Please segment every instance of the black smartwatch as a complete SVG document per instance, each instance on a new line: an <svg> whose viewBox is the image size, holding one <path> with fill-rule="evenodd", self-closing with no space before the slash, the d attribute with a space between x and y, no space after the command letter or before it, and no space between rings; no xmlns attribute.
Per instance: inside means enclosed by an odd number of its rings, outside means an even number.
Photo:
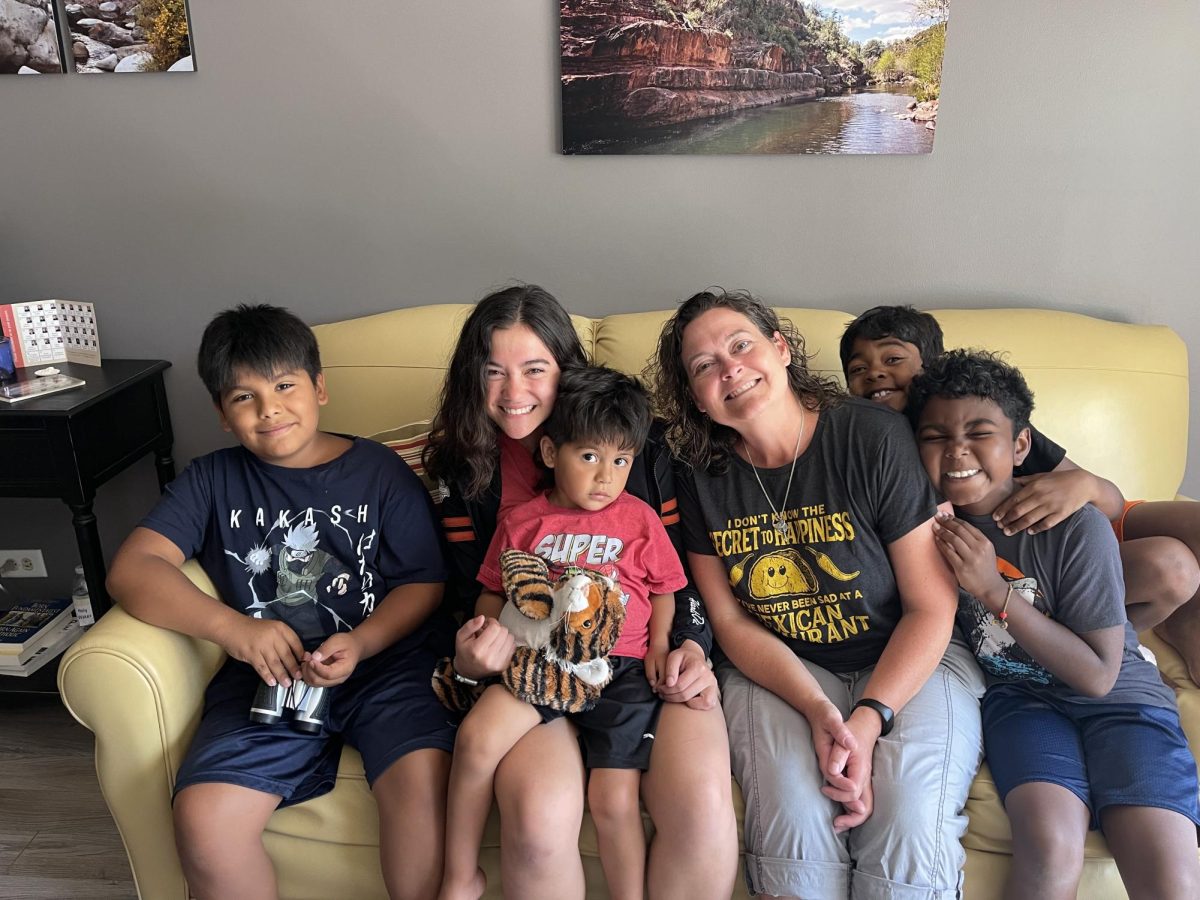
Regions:
<svg viewBox="0 0 1200 900"><path fill-rule="evenodd" d="M854 709L865 707L871 709L877 713L881 719L882 723L880 736L887 736L891 731L894 724L894 713L892 709L885 704L877 700L869 698L863 698L855 703Z"/></svg>

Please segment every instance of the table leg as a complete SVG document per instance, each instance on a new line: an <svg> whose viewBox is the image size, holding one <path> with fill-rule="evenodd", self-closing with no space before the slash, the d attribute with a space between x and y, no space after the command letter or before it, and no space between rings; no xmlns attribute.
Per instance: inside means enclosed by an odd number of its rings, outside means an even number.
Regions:
<svg viewBox="0 0 1200 900"><path fill-rule="evenodd" d="M172 450L172 445L169 444L162 448L155 448L154 457L160 490L161 494L167 485L174 480L176 474Z"/></svg>
<svg viewBox="0 0 1200 900"><path fill-rule="evenodd" d="M98 620L112 605L105 586L106 570L97 524L97 520L93 512L93 505L90 500L82 504L68 503L73 515L73 520L80 557L88 587L94 617Z"/></svg>

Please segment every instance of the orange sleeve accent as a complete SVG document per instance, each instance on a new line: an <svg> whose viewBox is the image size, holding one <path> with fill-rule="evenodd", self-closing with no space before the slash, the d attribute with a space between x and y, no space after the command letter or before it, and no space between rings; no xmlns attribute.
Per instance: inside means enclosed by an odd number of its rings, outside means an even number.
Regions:
<svg viewBox="0 0 1200 900"><path fill-rule="evenodd" d="M461 542L472 541L476 539L475 533L471 530L466 532L450 532L446 533L446 538L448 542Z"/></svg>
<svg viewBox="0 0 1200 900"><path fill-rule="evenodd" d="M442 521L445 528L449 528L470 526L472 524L470 517L463 516L465 517L443 517Z"/></svg>
<svg viewBox="0 0 1200 900"><path fill-rule="evenodd" d="M680 520L680 516L677 512L668 516L663 516L661 520L664 527L678 523Z"/></svg>
<svg viewBox="0 0 1200 900"><path fill-rule="evenodd" d="M661 515L665 515L676 509L678 505L677 498L672 498L662 505L660 512Z"/></svg>

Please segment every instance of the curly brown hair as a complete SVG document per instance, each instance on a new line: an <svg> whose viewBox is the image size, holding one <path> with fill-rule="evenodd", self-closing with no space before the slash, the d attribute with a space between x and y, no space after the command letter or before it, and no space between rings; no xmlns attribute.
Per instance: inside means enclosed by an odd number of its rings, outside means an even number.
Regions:
<svg viewBox="0 0 1200 900"><path fill-rule="evenodd" d="M677 311L663 326L655 356L645 369L644 376L651 389L656 411L668 424L667 439L675 454L693 468L720 475L728 469L729 459L739 435L735 429L717 423L698 409L693 399L688 376L682 360L683 335L688 325L704 313L716 308L726 308L743 315L768 339L779 333L792 353L787 375L790 386L805 408L817 412L840 404L846 395L837 381L809 371L803 338L789 320L780 318L772 308L748 292L711 288L686 299Z"/></svg>

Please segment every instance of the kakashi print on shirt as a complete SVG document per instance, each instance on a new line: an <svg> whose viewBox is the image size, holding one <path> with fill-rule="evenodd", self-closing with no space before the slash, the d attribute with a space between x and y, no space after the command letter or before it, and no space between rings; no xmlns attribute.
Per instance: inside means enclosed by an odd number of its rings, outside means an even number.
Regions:
<svg viewBox="0 0 1200 900"><path fill-rule="evenodd" d="M335 506L333 513L311 508L294 513L282 511L268 532L242 556L226 548L225 553L245 566L250 600L245 610L252 617L279 620L288 624L310 650L334 632L350 630L373 611L376 600L374 577L366 563L365 554L376 541L375 528L358 528L359 535L351 532L367 515L354 516ZM356 565L356 572L346 561Z"/></svg>
<svg viewBox="0 0 1200 900"><path fill-rule="evenodd" d="M1003 628L998 619L969 593L959 590L958 621L981 667L990 675L1005 681L1030 681L1048 685L1053 679L1049 672L1032 658L1014 639L1007 629ZM1008 561L997 557L997 569L1006 582L1011 593L1009 602L1025 601L1046 616L1050 615L1046 600L1035 578L1026 576Z"/></svg>

